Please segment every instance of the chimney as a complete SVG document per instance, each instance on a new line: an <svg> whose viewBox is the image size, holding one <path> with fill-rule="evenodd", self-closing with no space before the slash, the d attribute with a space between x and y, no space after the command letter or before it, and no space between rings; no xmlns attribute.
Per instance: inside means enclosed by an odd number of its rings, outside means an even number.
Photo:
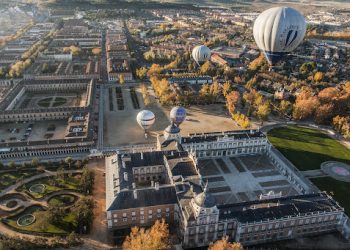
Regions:
<svg viewBox="0 0 350 250"><path fill-rule="evenodd" d="M155 190L159 190L159 182L155 182L155 186L154 184Z"/></svg>
<svg viewBox="0 0 350 250"><path fill-rule="evenodd" d="M127 181L128 181L128 173L126 172L124 172L124 180Z"/></svg>
<svg viewBox="0 0 350 250"><path fill-rule="evenodd" d="M133 195L134 199L135 199L139 198L137 196L137 190L133 190Z"/></svg>

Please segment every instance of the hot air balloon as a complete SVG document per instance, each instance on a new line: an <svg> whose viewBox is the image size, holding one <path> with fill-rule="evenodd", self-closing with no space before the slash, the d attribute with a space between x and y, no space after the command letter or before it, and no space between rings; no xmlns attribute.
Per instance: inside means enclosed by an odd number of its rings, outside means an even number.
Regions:
<svg viewBox="0 0 350 250"><path fill-rule="evenodd" d="M292 51L300 44L304 37L306 30L306 25L304 17L295 9L288 7L274 7L263 12L259 15L254 24L253 31L254 37L257 45L264 53L270 65L273 65L282 59L284 55Z"/></svg>
<svg viewBox="0 0 350 250"><path fill-rule="evenodd" d="M207 46L203 45L199 45L201 46L196 46L192 51L192 56L193 58L196 62L199 65L204 62L210 59L211 53L210 49Z"/></svg>
<svg viewBox="0 0 350 250"><path fill-rule="evenodd" d="M170 114L170 118L173 123L178 127L184 121L186 117L186 112L185 108L181 107L175 107L171 109Z"/></svg>
<svg viewBox="0 0 350 250"><path fill-rule="evenodd" d="M155 122L155 117L154 113L148 110L143 110L139 112L136 119L141 128L143 128L145 132L145 137L147 134L147 130L150 129Z"/></svg>

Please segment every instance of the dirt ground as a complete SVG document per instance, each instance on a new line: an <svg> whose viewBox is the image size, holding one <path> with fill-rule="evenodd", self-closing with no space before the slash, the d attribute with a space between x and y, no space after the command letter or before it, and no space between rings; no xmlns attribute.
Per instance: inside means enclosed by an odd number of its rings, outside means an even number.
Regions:
<svg viewBox="0 0 350 250"><path fill-rule="evenodd" d="M94 219L91 231L87 238L92 241L98 242L102 244L109 244L109 234L107 228L107 221L105 209L105 180L104 171L105 173L104 159L90 161L88 165L90 169L94 170L95 174L95 178L93 194L93 198L96 202L96 206L94 210Z"/></svg>
<svg viewBox="0 0 350 250"><path fill-rule="evenodd" d="M109 97L108 88L105 92L105 97L104 119L105 123L104 128L104 146L112 146L132 144L152 143L156 142L156 135L163 132L164 130L170 123L169 113L172 107L162 107L157 101L151 89L149 91L151 98L151 103L149 106L145 107L143 103L143 99L139 89L136 89L140 105L140 109L135 109L132 103L129 89L123 86L122 95L123 93L124 110L118 110L115 91L115 87L112 87L112 93L113 109L112 111L109 102ZM230 117L223 104L212 104L214 105L193 106L186 108L187 112L187 120L180 126L182 135L186 136L190 133L215 132L241 129ZM139 126L136 121L137 113L143 109L147 109L152 111L156 117L156 121L153 127L151 128L149 137L145 139L143 130Z"/></svg>
<svg viewBox="0 0 350 250"><path fill-rule="evenodd" d="M156 141L156 133L162 132L170 123L165 113L166 111L160 108L156 102L153 96L151 96L151 105L144 107L142 95L137 87L136 89L140 107L140 109L134 109L130 95L130 91L127 87L123 87L122 92L124 104L124 110L118 110L116 100L115 87L113 87L112 96L114 110L110 111L108 90L105 91L105 96L104 131L104 146L111 146L132 144L155 143ZM137 113L144 109L148 109L154 113L156 117L156 122L150 130L150 136L146 139L142 128L137 124L136 119Z"/></svg>
<svg viewBox="0 0 350 250"><path fill-rule="evenodd" d="M215 132L241 129L230 117L226 110L224 104L214 104L210 105L192 106L186 108L187 114L186 120L180 126L182 135L186 136L190 133ZM168 117L171 108L167 108L166 111Z"/></svg>

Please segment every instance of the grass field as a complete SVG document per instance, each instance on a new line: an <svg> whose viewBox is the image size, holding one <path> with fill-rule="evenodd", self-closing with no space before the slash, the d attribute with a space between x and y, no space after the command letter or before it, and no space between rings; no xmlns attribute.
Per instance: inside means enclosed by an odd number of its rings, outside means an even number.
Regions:
<svg viewBox="0 0 350 250"><path fill-rule="evenodd" d="M301 127L291 126L272 129L268 134L268 138L271 143L288 159L300 170L302 171L306 170L319 169L322 162L329 161L339 161L350 164L350 150L335 140L323 133L317 130Z"/></svg>
<svg viewBox="0 0 350 250"><path fill-rule="evenodd" d="M321 178L315 178L310 180L322 191L327 191L327 193L332 195L339 204L345 208L346 212L346 213L350 215L350 183L336 180L330 177L325 177Z"/></svg>
<svg viewBox="0 0 350 250"><path fill-rule="evenodd" d="M39 206L31 206L26 209L22 212L14 216L7 219L6 223L15 228L26 231L33 232L59 233L69 233L75 230L77 225L76 219L74 215L70 213L66 214L62 219L61 223L58 225L54 225L48 222L48 216L43 207ZM33 214L37 217L33 224L26 226L21 226L17 225L17 220L22 216L26 214Z"/></svg>
<svg viewBox="0 0 350 250"><path fill-rule="evenodd" d="M55 180L54 182L53 179L47 178L40 179L26 184L22 186L17 190L20 191L25 191L29 192L29 189L32 185L37 184L43 184L45 185L45 189L44 193L30 193L35 199L39 199L50 193L57 191L59 191L65 189L69 189L73 190L80 191L79 187L79 183L81 175L74 175L76 176L69 177L67 176L64 181L61 179L57 179L54 176Z"/></svg>

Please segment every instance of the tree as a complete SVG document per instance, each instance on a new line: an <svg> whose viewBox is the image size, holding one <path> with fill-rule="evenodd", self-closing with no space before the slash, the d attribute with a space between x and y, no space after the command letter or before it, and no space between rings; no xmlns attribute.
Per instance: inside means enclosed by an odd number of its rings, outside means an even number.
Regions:
<svg viewBox="0 0 350 250"><path fill-rule="evenodd" d="M323 104L318 107L317 112L315 112L315 122L319 124L323 124L330 123L332 119L334 109L334 105L331 103L325 103L327 104Z"/></svg>
<svg viewBox="0 0 350 250"><path fill-rule="evenodd" d="M10 161L12 162L8 162L10 163L8 164L10 168L15 168L16 166L15 162L14 161Z"/></svg>
<svg viewBox="0 0 350 250"><path fill-rule="evenodd" d="M314 76L314 81L319 82L321 82L323 80L324 74L321 72L316 72Z"/></svg>
<svg viewBox="0 0 350 250"><path fill-rule="evenodd" d="M248 82L247 82L245 86L247 87L245 88L251 89L255 86L257 81L256 77L251 78Z"/></svg>
<svg viewBox="0 0 350 250"><path fill-rule="evenodd" d="M305 89L307 90L302 90L302 92L298 95L294 105L293 108L293 118L299 120L310 118L314 113L320 104L318 97L313 95L309 89Z"/></svg>
<svg viewBox="0 0 350 250"><path fill-rule="evenodd" d="M225 237L222 238L222 239L210 244L208 250L243 250L243 246L239 243L230 243L227 236Z"/></svg>
<svg viewBox="0 0 350 250"><path fill-rule="evenodd" d="M279 111L281 116L286 115L290 115L291 111L292 113L293 106L291 102L286 100L282 100L280 103L279 107Z"/></svg>
<svg viewBox="0 0 350 250"><path fill-rule="evenodd" d="M148 78L149 77L153 76L157 76L162 72L163 68L158 64L152 64L147 73Z"/></svg>
<svg viewBox="0 0 350 250"><path fill-rule="evenodd" d="M256 113L256 115L258 118L262 123L262 125L264 120L265 122L268 118L268 114L269 115L271 111L270 107L270 103L266 101L262 103L263 104L258 105Z"/></svg>
<svg viewBox="0 0 350 250"><path fill-rule="evenodd" d="M158 219L155 223L150 229L146 230L142 228L135 227L131 229L130 235L126 237L125 241L123 243L123 250L146 250L144 249L151 250L170 250L171 248L169 237L169 231L168 226L163 219L161 222Z"/></svg>
<svg viewBox="0 0 350 250"><path fill-rule="evenodd" d="M47 218L48 222L52 224L57 225L61 223L63 217L65 216L64 209L58 206L49 206L48 210L47 211Z"/></svg>
<svg viewBox="0 0 350 250"><path fill-rule="evenodd" d="M94 180L94 172L90 170L86 167L84 167L83 170L80 180L80 181L79 185L81 190L86 194L90 194L92 191Z"/></svg>
<svg viewBox="0 0 350 250"><path fill-rule="evenodd" d="M58 168L58 170L56 171L56 175L57 179L59 179L63 181L65 180L65 178L64 169L62 167Z"/></svg>
<svg viewBox="0 0 350 250"><path fill-rule="evenodd" d="M226 106L229 112L232 114L236 111L237 104L239 103L240 99L240 93L237 91L231 91L226 97Z"/></svg>
<svg viewBox="0 0 350 250"><path fill-rule="evenodd" d="M214 68L211 63L210 61L207 61L202 65L200 70L202 74L207 75L212 75L213 73Z"/></svg>
<svg viewBox="0 0 350 250"><path fill-rule="evenodd" d="M123 74L120 74L119 77L119 82L122 86L125 82L125 79Z"/></svg>
<svg viewBox="0 0 350 250"><path fill-rule="evenodd" d="M64 161L65 161L66 165L67 163L70 169L71 165L73 162L74 161L72 157L66 157Z"/></svg>
<svg viewBox="0 0 350 250"><path fill-rule="evenodd" d="M95 56L99 56L101 54L102 50L101 48L97 47L92 49L92 54Z"/></svg>
<svg viewBox="0 0 350 250"><path fill-rule="evenodd" d="M143 81L146 77L147 75L147 68L143 67L136 69L136 75L139 79Z"/></svg>
<svg viewBox="0 0 350 250"><path fill-rule="evenodd" d="M73 246L79 244L81 241L80 237L75 232L71 232L67 237L67 242L69 246Z"/></svg>
<svg viewBox="0 0 350 250"><path fill-rule="evenodd" d="M31 163L33 167L37 167L39 163L39 159L36 157L32 159Z"/></svg>
<svg viewBox="0 0 350 250"><path fill-rule="evenodd" d="M75 163L75 167L79 169L80 168L82 167L82 161L81 160L77 160Z"/></svg>
<svg viewBox="0 0 350 250"><path fill-rule="evenodd" d="M225 98L231 91L231 84L229 82L225 82L223 85L222 90L222 92Z"/></svg>
<svg viewBox="0 0 350 250"><path fill-rule="evenodd" d="M83 197L75 203L72 209L73 214L77 220L77 228L79 233L86 233L91 225L93 221L93 209L95 206L95 204L91 197Z"/></svg>

